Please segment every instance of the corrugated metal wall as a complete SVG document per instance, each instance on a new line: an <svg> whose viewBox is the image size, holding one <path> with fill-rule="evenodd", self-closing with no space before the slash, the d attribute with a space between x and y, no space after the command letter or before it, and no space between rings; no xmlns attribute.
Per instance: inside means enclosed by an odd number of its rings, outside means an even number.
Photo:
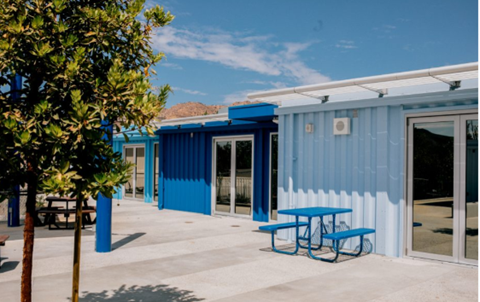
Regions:
<svg viewBox="0 0 480 302"><path fill-rule="evenodd" d="M268 221L269 201L269 172L270 132L277 132L277 125L270 123L263 124L253 124L242 126L224 126L225 130L202 128L198 129L159 132L160 141L159 150L160 163L159 172L159 208L187 211L211 215L211 209L212 147L213 138L225 136L254 135L254 176L253 203L252 208L254 221Z"/></svg>
<svg viewBox="0 0 480 302"><path fill-rule="evenodd" d="M206 171L207 167L207 162L206 137L205 133L194 133L193 137L188 133L178 133L180 134L160 135L160 140L163 147L162 154L164 158L160 157L161 166L162 164L160 179L163 178L163 195L159 199L159 203L162 202L164 207L168 209L196 212L197 213L207 213L206 202L207 195L210 196L209 192L210 188L210 181L206 179L207 175ZM159 189L159 195L162 195ZM161 179L158 183L162 183Z"/></svg>
<svg viewBox="0 0 480 302"><path fill-rule="evenodd" d="M336 229L367 227L376 229L376 233L367 236L368 241L366 248L372 248L373 252L390 256L403 256L404 242L406 202L404 198L405 190L405 118L413 115L417 116L451 114L463 110L470 110L478 108L478 89L461 90L391 97L387 99L373 99L322 104L318 105L279 108L275 111L279 116L279 209L313 206L323 206L352 208L353 213L341 215L337 222ZM349 117L351 121L351 135L333 135L333 118ZM282 238L293 239L294 233L285 231L279 234ZM359 243L359 239L348 241L347 248L355 248ZM311 122L314 126L314 133L307 133L304 126ZM279 221L283 222L290 218L279 214Z"/></svg>
<svg viewBox="0 0 480 302"><path fill-rule="evenodd" d="M400 239L403 196L403 123L400 106L388 107L379 107L358 109L355 118L353 110L340 110L284 115L279 115L279 209L314 206L343 207L353 209L353 213L341 215L337 218L337 229L365 227L376 229L376 234L367 236L376 253L398 256L401 243ZM333 118L351 117L351 135L333 135ZM304 126L311 122L314 126L314 133L307 133ZM359 239L350 241L349 247L356 247L359 243ZM279 215L279 221L285 221L290 218Z"/></svg>

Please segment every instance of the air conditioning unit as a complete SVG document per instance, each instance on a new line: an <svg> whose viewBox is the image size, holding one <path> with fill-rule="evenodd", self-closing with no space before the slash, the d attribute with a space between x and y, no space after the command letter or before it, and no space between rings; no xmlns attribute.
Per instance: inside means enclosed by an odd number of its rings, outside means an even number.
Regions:
<svg viewBox="0 0 480 302"><path fill-rule="evenodd" d="M348 118L335 118L333 121L333 131L334 135L346 135L350 134L350 118L346 117Z"/></svg>

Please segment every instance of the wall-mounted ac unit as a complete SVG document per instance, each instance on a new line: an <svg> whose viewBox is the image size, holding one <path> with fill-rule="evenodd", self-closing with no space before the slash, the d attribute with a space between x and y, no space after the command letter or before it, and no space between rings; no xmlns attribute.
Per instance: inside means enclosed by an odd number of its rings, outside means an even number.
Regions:
<svg viewBox="0 0 480 302"><path fill-rule="evenodd" d="M350 134L350 118L346 117L348 118L335 118L333 122L333 131L334 135L346 135Z"/></svg>

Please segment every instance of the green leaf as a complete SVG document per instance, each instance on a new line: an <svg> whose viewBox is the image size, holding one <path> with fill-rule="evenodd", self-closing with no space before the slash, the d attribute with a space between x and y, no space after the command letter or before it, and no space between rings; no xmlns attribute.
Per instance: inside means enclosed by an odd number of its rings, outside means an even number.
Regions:
<svg viewBox="0 0 480 302"><path fill-rule="evenodd" d="M33 54L39 57L44 57L44 56L52 51L53 51L53 49L47 41L47 43L41 42L39 42L33 46L34 50L32 53Z"/></svg>
<svg viewBox="0 0 480 302"><path fill-rule="evenodd" d="M67 161L65 161L61 163L60 168L60 172L63 174L65 174L70 167L70 163Z"/></svg>
<svg viewBox="0 0 480 302"><path fill-rule="evenodd" d="M103 173L99 173L101 174L95 174L94 177L96 181L100 184L102 184L106 182L107 178L105 174Z"/></svg>
<svg viewBox="0 0 480 302"><path fill-rule="evenodd" d="M129 141L129 138L127 134L126 133L122 133L124 137L126 143L130 142Z"/></svg>
<svg viewBox="0 0 480 302"><path fill-rule="evenodd" d="M63 132L60 127L52 123L51 123L45 128L45 132L50 135L55 137L56 138L60 138L63 134Z"/></svg>
<svg viewBox="0 0 480 302"><path fill-rule="evenodd" d="M32 25L31 23L33 29L37 29L43 26L44 22L44 20L41 16L37 15L37 17L36 15L32 21Z"/></svg>
<svg viewBox="0 0 480 302"><path fill-rule="evenodd" d="M66 5L65 7L65 1L63 0L54 0L53 3L53 7L54 7L56 12L58 13L65 9Z"/></svg>
<svg viewBox="0 0 480 302"><path fill-rule="evenodd" d="M31 137L29 132L27 131L25 131L21 133L20 138L21 142L23 145L27 143L28 143L29 139L30 141L30 137Z"/></svg>
<svg viewBox="0 0 480 302"><path fill-rule="evenodd" d="M10 118L6 119L3 122L5 126L8 130L13 130L17 127L17 123L14 119Z"/></svg>
<svg viewBox="0 0 480 302"><path fill-rule="evenodd" d="M81 101L81 91L79 90L72 90L70 93L72 100L72 102L77 102Z"/></svg>

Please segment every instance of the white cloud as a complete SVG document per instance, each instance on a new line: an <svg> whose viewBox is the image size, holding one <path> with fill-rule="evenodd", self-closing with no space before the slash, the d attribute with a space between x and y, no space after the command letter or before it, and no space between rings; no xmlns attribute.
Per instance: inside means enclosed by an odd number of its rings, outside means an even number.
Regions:
<svg viewBox="0 0 480 302"><path fill-rule="evenodd" d="M385 25L383 25L379 27L374 27L373 30L379 32L388 34L397 29L397 27L393 25L383 24Z"/></svg>
<svg viewBox="0 0 480 302"><path fill-rule="evenodd" d="M173 63L160 63L160 66L162 66L176 70L183 70L183 67L177 64Z"/></svg>
<svg viewBox="0 0 480 302"><path fill-rule="evenodd" d="M277 89L285 88L289 86L286 83L278 81L262 81L256 80L254 81L250 81L246 83L248 83L262 85L267 85L272 86Z"/></svg>
<svg viewBox="0 0 480 302"><path fill-rule="evenodd" d="M353 49L358 48L355 44L355 42L350 40L341 40L334 46L338 48L349 49Z"/></svg>
<svg viewBox="0 0 480 302"><path fill-rule="evenodd" d="M224 100L223 103L228 105L232 104L236 102L240 102L248 100L247 97L248 94L253 92L257 92L254 90L245 90L243 91L238 91L224 96Z"/></svg>
<svg viewBox="0 0 480 302"><path fill-rule="evenodd" d="M233 33L216 30L208 30L200 33L172 27L168 27L158 30L152 40L156 49L174 57L188 59L200 60L218 63L231 68L251 71L270 76L285 76L302 85L307 84L326 82L330 80L328 77L309 67L299 58L298 53L309 47L312 43L288 43L280 44L275 48L273 43L268 42L273 36L247 36L243 33ZM273 52L266 48L274 48Z"/></svg>
<svg viewBox="0 0 480 302"><path fill-rule="evenodd" d="M383 27L387 29L388 29L392 30L398 28L396 26L392 25L384 25Z"/></svg>
<svg viewBox="0 0 480 302"><path fill-rule="evenodd" d="M203 96L207 95L206 93L195 90L186 89L178 87L172 87L173 91L181 91L185 93L195 95L199 95Z"/></svg>

